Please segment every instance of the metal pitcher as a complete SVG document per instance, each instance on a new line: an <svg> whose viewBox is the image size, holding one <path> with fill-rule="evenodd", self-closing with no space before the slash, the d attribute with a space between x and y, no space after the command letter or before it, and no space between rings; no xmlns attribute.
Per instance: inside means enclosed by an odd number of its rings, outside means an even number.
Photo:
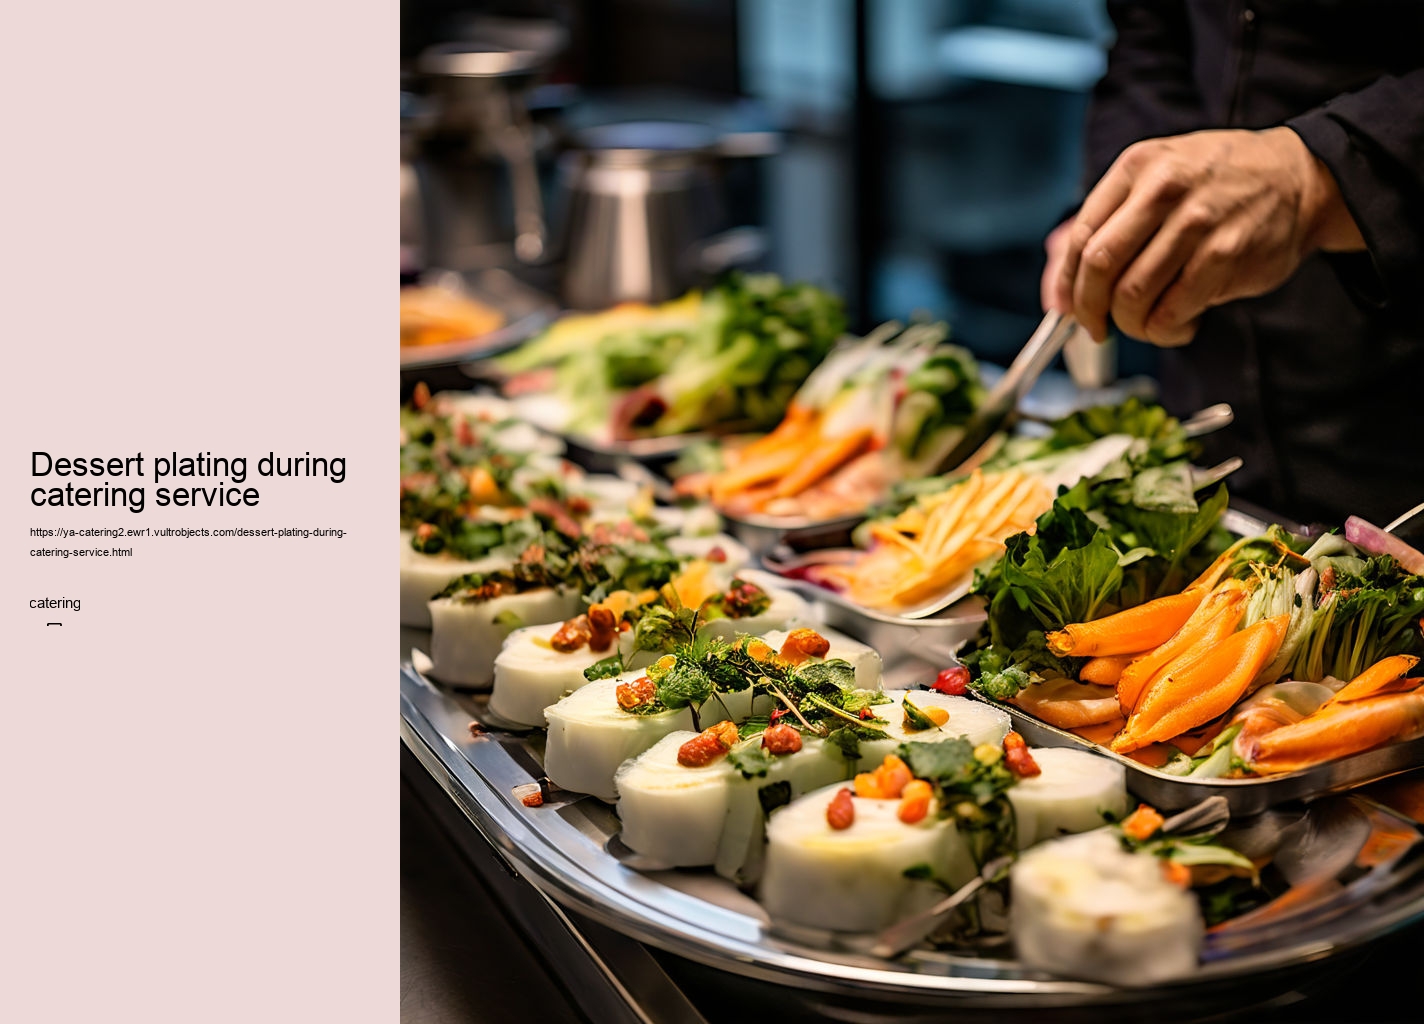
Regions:
<svg viewBox="0 0 1424 1024"><path fill-rule="evenodd" d="M627 301L661 301L675 297L726 268L755 260L765 249L764 234L756 228L743 228L717 233L723 214L717 177L718 161L728 157L766 155L776 151L779 139L774 133L748 132L724 134L709 126L673 121L644 121L605 125L578 133L575 148L565 155L560 168L566 207L563 235L566 263L563 281L564 301L574 309L596 309Z"/></svg>

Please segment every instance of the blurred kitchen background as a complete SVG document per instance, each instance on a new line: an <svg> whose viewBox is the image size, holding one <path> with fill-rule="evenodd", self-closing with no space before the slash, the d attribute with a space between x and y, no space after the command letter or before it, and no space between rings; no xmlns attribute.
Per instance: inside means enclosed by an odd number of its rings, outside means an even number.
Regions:
<svg viewBox="0 0 1424 1024"><path fill-rule="evenodd" d="M728 266L747 266L826 286L844 296L855 329L915 314L948 320L955 340L989 361L1007 362L1038 323L1042 240L1081 196L1080 157L1083 121L1090 91L1104 69L1112 31L1100 0L404 0L402 7L402 274L409 281L428 268L502 267L568 306L590 309L623 298L666 299ZM1131 342L1119 355L1120 374L1151 372L1150 351Z"/></svg>

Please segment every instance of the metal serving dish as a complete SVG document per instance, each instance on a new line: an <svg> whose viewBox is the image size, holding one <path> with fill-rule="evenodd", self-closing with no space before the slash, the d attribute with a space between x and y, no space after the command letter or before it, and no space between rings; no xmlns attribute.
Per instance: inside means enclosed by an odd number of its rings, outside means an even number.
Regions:
<svg viewBox="0 0 1424 1024"><path fill-rule="evenodd" d="M1058 1020L1089 1019L1092 1006L1152 1008L1154 1019L1235 1010L1351 960L1346 954L1387 933L1424 918L1424 844L1415 843L1399 855L1362 872L1353 862L1341 868L1328 900L1282 925L1210 934L1201 969L1180 982L1151 989L1126 989L1056 978L1027 970L1000 951L971 955L925 949L890 962L845 949L814 948L775 934L757 903L708 871L637 872L617 858L618 819L611 808L599 801L551 790L542 807L526 808L517 795L541 784L542 734L471 733L470 723L484 712L480 697L460 702L428 683L407 664L400 671L402 740L514 872L555 902L660 949L734 974L819 993L834 1000L870 1000L883 1012L894 1006L912 1020L925 1013L982 1008L1056 1008ZM1390 814L1388 819L1408 834L1414 826Z"/></svg>
<svg viewBox="0 0 1424 1024"><path fill-rule="evenodd" d="M1189 807L1212 795L1225 796L1234 815L1251 815L1289 800L1306 799L1350 789L1424 766L1424 736L1331 761L1303 770L1253 779L1198 779L1169 775L1043 721L1013 705L1000 703L971 690L969 695L1008 712L1016 728L1031 745L1056 747L1075 746L1116 761L1128 769L1130 789L1158 808L1174 810Z"/></svg>
<svg viewBox="0 0 1424 1024"><path fill-rule="evenodd" d="M625 441L607 440L552 430L553 434L565 442L567 458L591 472L617 473L629 463L652 467L660 467L672 462L693 445L712 439L714 435L705 432L633 439Z"/></svg>
<svg viewBox="0 0 1424 1024"><path fill-rule="evenodd" d="M465 274L443 271L438 275L468 297L501 312L505 318L504 326L482 335L438 345L418 346L401 346L400 363L403 376L408 372L455 366L510 350L545 328L555 318L557 307L551 298L522 283L505 270L491 269Z"/></svg>

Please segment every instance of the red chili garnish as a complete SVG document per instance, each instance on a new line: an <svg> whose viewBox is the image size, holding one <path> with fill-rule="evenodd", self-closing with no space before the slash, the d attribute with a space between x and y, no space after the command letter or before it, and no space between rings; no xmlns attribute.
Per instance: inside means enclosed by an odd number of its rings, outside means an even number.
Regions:
<svg viewBox="0 0 1424 1024"><path fill-rule="evenodd" d="M707 561L715 563L724 563L727 559L727 552L720 546L715 546L708 551L706 558Z"/></svg>
<svg viewBox="0 0 1424 1024"><path fill-rule="evenodd" d="M770 753L777 756L799 752L802 748L802 739L800 733L790 725L772 725L765 730L762 737L762 746Z"/></svg>
<svg viewBox="0 0 1424 1024"><path fill-rule="evenodd" d="M1016 732L1011 731L1007 735L1004 742L1005 760L1006 765L1012 773L1020 777L1031 777L1041 774L1041 769L1033 758L1023 738Z"/></svg>
<svg viewBox="0 0 1424 1024"><path fill-rule="evenodd" d="M782 718L790 714L789 710L784 708L780 708L772 711L769 717L769 725L775 725Z"/></svg>
<svg viewBox="0 0 1424 1024"><path fill-rule="evenodd" d="M930 689L944 694L957 696L962 695L967 691L970 676L968 670L962 666L955 666L940 671Z"/></svg>
<svg viewBox="0 0 1424 1024"><path fill-rule="evenodd" d="M858 714L858 717L862 720L869 720L875 717L871 709L867 707L861 709Z"/></svg>
<svg viewBox="0 0 1424 1024"><path fill-rule="evenodd" d="M827 807L826 815L828 825L834 830L843 830L850 827L854 823L855 813L852 791L848 788L842 788L835 795Z"/></svg>

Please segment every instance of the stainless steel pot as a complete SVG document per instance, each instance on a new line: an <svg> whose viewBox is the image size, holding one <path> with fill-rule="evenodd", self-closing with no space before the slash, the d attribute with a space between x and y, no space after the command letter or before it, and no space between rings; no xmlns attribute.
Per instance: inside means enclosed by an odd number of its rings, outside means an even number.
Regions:
<svg viewBox="0 0 1424 1024"><path fill-rule="evenodd" d="M723 215L717 179L718 161L728 157L767 155L776 151L778 139L774 133L720 133L708 126L673 121L643 121L607 125L583 131L576 136L576 148L565 155L560 171L566 201L564 299L572 309L595 309L626 301L661 301L672 298L726 268L752 261L766 249L762 231L748 227L717 233Z"/></svg>

